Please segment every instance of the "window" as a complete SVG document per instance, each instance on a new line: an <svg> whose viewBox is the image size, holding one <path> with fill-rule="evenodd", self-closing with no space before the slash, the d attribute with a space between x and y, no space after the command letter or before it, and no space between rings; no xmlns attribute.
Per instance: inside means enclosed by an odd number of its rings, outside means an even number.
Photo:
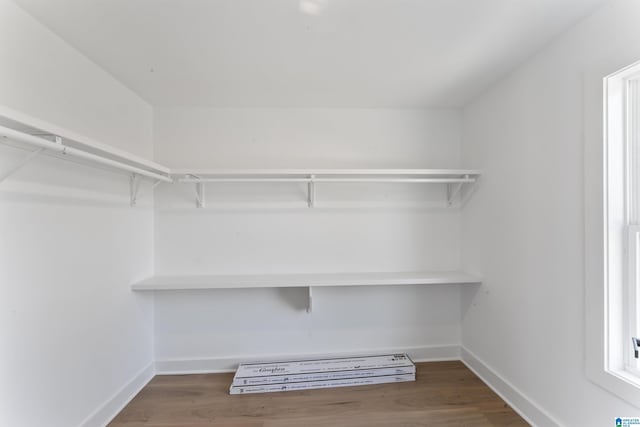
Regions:
<svg viewBox="0 0 640 427"><path fill-rule="evenodd" d="M623 140L625 145L625 165L626 169L625 178L625 208L626 260L624 283L623 298L625 302L623 308L623 333L628 338L625 342L625 369L640 378L638 340L640 333L638 318L639 312L638 308L640 287L640 218L640 66L634 66L616 78L620 81L624 104L622 113L624 126Z"/></svg>
<svg viewBox="0 0 640 427"><path fill-rule="evenodd" d="M604 108L603 138L598 139L604 142L599 168L593 160L596 156L585 155L586 281L586 347L587 373L592 380L640 408L640 358L635 357L635 350L640 350L636 338L640 338L640 88L640 62L608 76L604 80L603 102ZM598 190L597 185L590 188L590 174L597 174L600 170L601 198L589 194ZM589 212L596 207L594 200L599 200L600 213ZM590 145L586 136L587 152Z"/></svg>

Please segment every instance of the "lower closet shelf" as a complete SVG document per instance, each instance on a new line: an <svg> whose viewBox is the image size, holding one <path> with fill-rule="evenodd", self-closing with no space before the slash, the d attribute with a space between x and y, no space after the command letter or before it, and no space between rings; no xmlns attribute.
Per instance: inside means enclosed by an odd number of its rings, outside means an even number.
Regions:
<svg viewBox="0 0 640 427"><path fill-rule="evenodd" d="M415 285L466 284L481 283L481 278L462 271L438 271L436 272L404 272L348 273L294 274L233 275L195 275L173 276L155 276L132 284L132 290L139 291L186 290L213 289L256 288L315 287L334 286L376 286Z"/></svg>
<svg viewBox="0 0 640 427"><path fill-rule="evenodd" d="M307 312L311 313L313 305L313 287L363 286L396 286L419 285L468 284L481 284L481 278L462 271L439 271L437 272L405 272L361 273L287 274L242 275L197 275L175 276L155 276L132 284L132 291L162 291L253 288L308 288L308 297Z"/></svg>

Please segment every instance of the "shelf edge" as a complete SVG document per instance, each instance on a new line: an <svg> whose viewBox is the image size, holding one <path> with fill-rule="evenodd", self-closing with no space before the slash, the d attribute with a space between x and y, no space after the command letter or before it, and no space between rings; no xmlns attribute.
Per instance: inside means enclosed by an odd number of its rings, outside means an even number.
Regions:
<svg viewBox="0 0 640 427"><path fill-rule="evenodd" d="M311 275L307 278L302 275L295 275L295 278L287 280L285 275L266 276L261 279L257 276L155 276L130 285L133 291L190 290L225 289L278 288L303 287L333 287L356 286L395 286L465 284L477 284L482 283L482 278L474 275L462 272L435 272L414 277L382 277L378 278L372 277L346 277L342 280L334 277L323 280L321 275ZM228 284L223 283L228 280Z"/></svg>

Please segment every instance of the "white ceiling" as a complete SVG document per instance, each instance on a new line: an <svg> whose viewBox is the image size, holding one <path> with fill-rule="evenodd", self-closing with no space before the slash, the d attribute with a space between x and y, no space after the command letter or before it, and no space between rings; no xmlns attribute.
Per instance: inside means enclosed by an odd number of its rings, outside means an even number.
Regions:
<svg viewBox="0 0 640 427"><path fill-rule="evenodd" d="M606 0L55 0L15 0L21 7L153 105L172 106L258 107L439 107L463 105L570 26L602 4Z"/></svg>

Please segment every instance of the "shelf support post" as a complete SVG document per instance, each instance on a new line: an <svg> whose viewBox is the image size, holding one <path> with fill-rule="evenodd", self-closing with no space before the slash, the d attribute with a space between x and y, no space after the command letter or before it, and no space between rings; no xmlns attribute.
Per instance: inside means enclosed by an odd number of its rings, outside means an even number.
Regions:
<svg viewBox="0 0 640 427"><path fill-rule="evenodd" d="M310 314L313 310L313 295L312 286L308 286L308 303L306 311Z"/></svg>
<svg viewBox="0 0 640 427"><path fill-rule="evenodd" d="M11 176L44 151L44 148L39 148L39 149L32 151L19 162L8 170L0 174L0 183L2 182Z"/></svg>
<svg viewBox="0 0 640 427"><path fill-rule="evenodd" d="M130 205L131 207L135 207L137 203L140 186L141 177L137 174L133 173L130 178Z"/></svg>
<svg viewBox="0 0 640 427"><path fill-rule="evenodd" d="M205 184L202 182L197 182L196 185L196 207L199 208L203 208L206 206L205 201Z"/></svg>
<svg viewBox="0 0 640 427"><path fill-rule="evenodd" d="M308 205L309 208L313 208L315 205L315 175L310 175L310 178L307 185L308 197L307 201Z"/></svg>

